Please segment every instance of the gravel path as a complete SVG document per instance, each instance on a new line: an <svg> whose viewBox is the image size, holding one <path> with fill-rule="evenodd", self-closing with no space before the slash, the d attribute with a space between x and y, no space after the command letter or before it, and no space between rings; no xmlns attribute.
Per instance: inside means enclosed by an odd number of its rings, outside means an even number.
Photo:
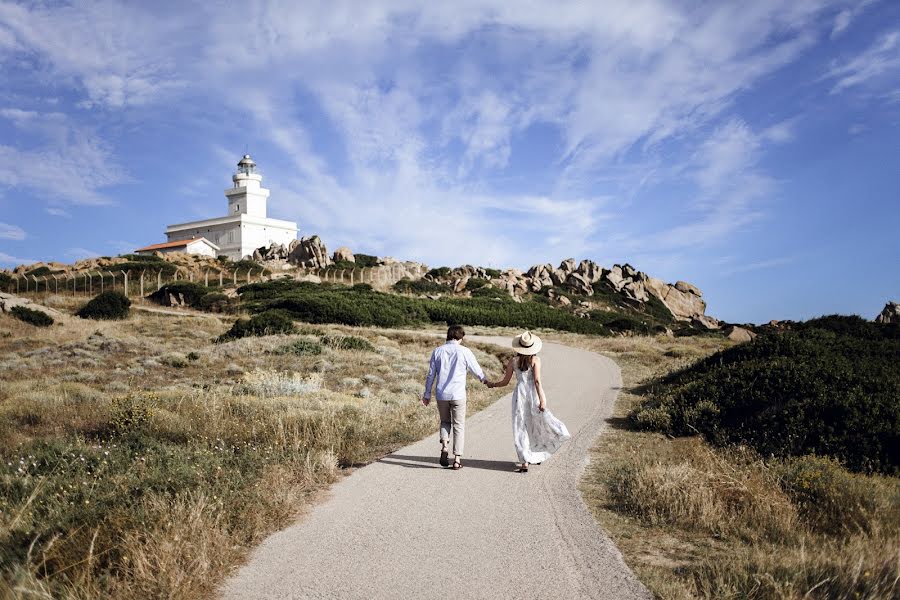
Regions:
<svg viewBox="0 0 900 600"><path fill-rule="evenodd" d="M225 599L276 598L450 598L465 599L486 598L582 598L623 599L652 597L625 565L618 550L595 523L577 489L589 451L611 411L622 378L615 362L591 352L546 343L542 352L548 407L567 425L573 437L550 460L525 474L513 473L515 457L510 420L509 395L467 420L465 468L456 472L439 468L437 433L353 473L332 487L331 498L311 510L300 522L268 538L253 553L250 560L223 587ZM508 338L474 338L479 341L509 344Z"/></svg>

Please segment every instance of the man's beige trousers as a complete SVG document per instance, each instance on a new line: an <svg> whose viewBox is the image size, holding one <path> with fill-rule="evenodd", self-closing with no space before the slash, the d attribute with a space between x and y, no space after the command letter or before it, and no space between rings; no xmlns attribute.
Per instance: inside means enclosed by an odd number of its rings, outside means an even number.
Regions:
<svg viewBox="0 0 900 600"><path fill-rule="evenodd" d="M466 400L458 400L444 401L438 400L437 402L440 419L440 439L443 450L448 450L448 445L452 434L452 451L454 455L462 456L464 445L464 435L466 411Z"/></svg>

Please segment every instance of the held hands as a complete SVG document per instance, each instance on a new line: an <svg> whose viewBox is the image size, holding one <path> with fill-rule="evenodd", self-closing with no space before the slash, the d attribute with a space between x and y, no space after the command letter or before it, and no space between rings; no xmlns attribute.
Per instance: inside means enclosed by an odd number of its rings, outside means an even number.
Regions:
<svg viewBox="0 0 900 600"><path fill-rule="evenodd" d="M423 396L421 399L421 403L426 407L430 404L431 399Z"/></svg>
<svg viewBox="0 0 900 600"><path fill-rule="evenodd" d="M540 401L538 407L541 412L544 412L545 410L545 403L542 401Z"/></svg>

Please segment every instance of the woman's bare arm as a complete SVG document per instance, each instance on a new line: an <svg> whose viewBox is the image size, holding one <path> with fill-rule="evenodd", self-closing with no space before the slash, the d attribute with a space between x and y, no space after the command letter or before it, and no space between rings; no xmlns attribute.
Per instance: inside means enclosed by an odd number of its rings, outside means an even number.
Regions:
<svg viewBox="0 0 900 600"><path fill-rule="evenodd" d="M491 388L498 387L502 387L506 386L509 382L511 378L513 373L514 365L516 359L513 358L508 362L504 376L502 379L496 382L492 382L488 381L487 386Z"/></svg>
<svg viewBox="0 0 900 600"><path fill-rule="evenodd" d="M538 394L539 402L539 410L543 412L546 407L546 402L544 393L541 382L541 359L535 355L532 367L534 371L533 376L536 390Z"/></svg>

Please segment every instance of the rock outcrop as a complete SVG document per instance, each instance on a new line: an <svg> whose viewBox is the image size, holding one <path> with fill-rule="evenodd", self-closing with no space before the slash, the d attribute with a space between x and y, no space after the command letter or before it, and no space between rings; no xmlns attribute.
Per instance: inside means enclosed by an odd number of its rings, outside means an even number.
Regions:
<svg viewBox="0 0 900 600"><path fill-rule="evenodd" d="M727 338L736 342L749 342L756 338L757 334L752 331L751 330L736 326L730 326L724 333Z"/></svg>
<svg viewBox="0 0 900 600"><path fill-rule="evenodd" d="M65 319L66 315L56 310L34 302L27 298L20 297L10 293L0 292L0 313L8 313L15 307L19 306L25 308L42 312L48 315L57 321Z"/></svg>
<svg viewBox="0 0 900 600"><path fill-rule="evenodd" d="M880 314L875 318L875 322L880 323L891 323L896 324L900 323L900 305L896 302L888 302Z"/></svg>
<svg viewBox="0 0 900 600"><path fill-rule="evenodd" d="M339 248L334 252L333 259L334 262L346 261L347 262L355 262L355 257L353 253L350 248L344 246Z"/></svg>
<svg viewBox="0 0 900 600"><path fill-rule="evenodd" d="M312 236L304 237L300 240L291 242L289 249L288 261L293 264L303 267L312 268L324 268L332 264L331 258L328 254L326 246L316 234Z"/></svg>

